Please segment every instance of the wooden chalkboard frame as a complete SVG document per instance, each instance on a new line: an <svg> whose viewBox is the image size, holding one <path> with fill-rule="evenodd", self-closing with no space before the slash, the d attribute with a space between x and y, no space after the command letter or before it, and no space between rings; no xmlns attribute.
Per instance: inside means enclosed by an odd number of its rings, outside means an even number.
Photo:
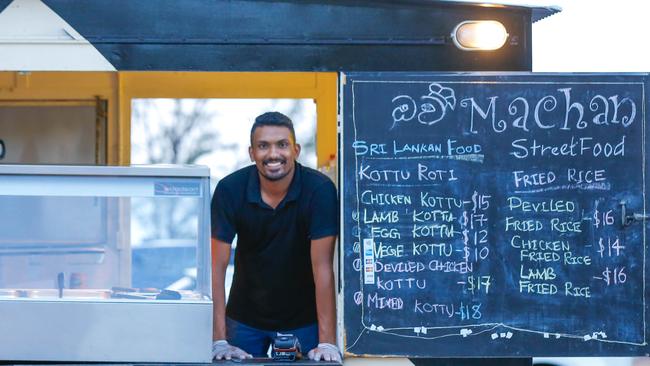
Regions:
<svg viewBox="0 0 650 366"><path fill-rule="evenodd" d="M645 193L647 178L645 172L647 168L646 153L648 146L645 129L647 108L649 104L647 74L553 74L519 73L359 73L342 73L340 83L341 119L341 174L340 178L341 196L341 238L342 248L340 255L342 270L344 317L344 351L349 355L397 356L404 357L490 357L573 356L617 356L648 355L647 332L648 307L646 300L648 293L644 285L649 272L646 263L647 244L645 238L649 230L645 218L648 201ZM560 79L562 83L585 84L629 84L639 86L642 92L640 97L641 139L642 205L644 210L640 213L645 229L641 230L643 239L643 321L643 341L619 342L595 333L591 336L583 335L581 339L572 335L527 330L502 323L470 333L474 336L484 332L486 337L474 337L462 334L461 328L464 332L473 327L467 324L456 326L458 334L440 337L451 341L433 342L424 341L421 335L397 338L380 325L358 323L350 316L359 297L358 293L350 293L348 287L350 279L346 274L346 254L353 240L347 226L351 222L345 205L350 201L347 186L346 161L350 158L345 145L348 141L346 133L350 118L354 118L355 98L353 84L363 82L381 84L393 83L397 84L414 83L431 84L435 82L442 85L446 83L493 84L534 84L553 83L553 79ZM359 241L358 259L362 258L363 244ZM357 280L363 278L360 270Z"/></svg>

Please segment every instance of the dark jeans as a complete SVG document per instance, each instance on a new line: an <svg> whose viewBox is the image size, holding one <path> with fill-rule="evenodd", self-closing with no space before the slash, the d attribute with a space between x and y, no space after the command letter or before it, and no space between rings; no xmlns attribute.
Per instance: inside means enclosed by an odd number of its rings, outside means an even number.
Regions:
<svg viewBox="0 0 650 366"><path fill-rule="evenodd" d="M296 329L278 332L274 331L267 331L254 328L241 323L227 317L226 320L226 327L227 339L230 344L237 347L253 355L253 357L266 357L269 348L274 338L279 334L291 334L297 337L301 345L302 353L306 355L309 351L318 345L318 327L317 323Z"/></svg>

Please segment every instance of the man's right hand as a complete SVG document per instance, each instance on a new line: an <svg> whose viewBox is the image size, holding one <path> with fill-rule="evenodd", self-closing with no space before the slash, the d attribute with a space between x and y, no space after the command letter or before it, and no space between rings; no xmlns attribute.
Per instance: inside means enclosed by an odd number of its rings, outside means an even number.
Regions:
<svg viewBox="0 0 650 366"><path fill-rule="evenodd" d="M231 345L225 340L219 340L213 342L212 351L212 355L213 359L219 360L223 359L228 360L235 358L241 359L252 358L252 355L247 353L239 348Z"/></svg>

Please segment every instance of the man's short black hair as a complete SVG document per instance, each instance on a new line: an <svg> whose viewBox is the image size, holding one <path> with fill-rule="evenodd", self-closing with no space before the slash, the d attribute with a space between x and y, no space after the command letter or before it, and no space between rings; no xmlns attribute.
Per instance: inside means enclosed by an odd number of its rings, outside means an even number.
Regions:
<svg viewBox="0 0 650 366"><path fill-rule="evenodd" d="M251 146L253 143L253 137L255 129L262 126L278 126L285 127L289 129L294 143L296 142L294 127L291 119L285 115L279 112L267 112L263 114L258 116L253 124L251 129L250 136Z"/></svg>

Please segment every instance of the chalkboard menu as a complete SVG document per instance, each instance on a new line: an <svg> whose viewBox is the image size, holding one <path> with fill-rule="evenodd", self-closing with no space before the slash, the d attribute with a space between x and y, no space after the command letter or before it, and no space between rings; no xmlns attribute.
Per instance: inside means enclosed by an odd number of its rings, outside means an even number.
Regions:
<svg viewBox="0 0 650 366"><path fill-rule="evenodd" d="M456 74L352 73L342 75L342 251L344 303L344 349L347 354L425 357L647 355L646 227L647 219L646 176L646 120L648 79L646 75Z"/></svg>

